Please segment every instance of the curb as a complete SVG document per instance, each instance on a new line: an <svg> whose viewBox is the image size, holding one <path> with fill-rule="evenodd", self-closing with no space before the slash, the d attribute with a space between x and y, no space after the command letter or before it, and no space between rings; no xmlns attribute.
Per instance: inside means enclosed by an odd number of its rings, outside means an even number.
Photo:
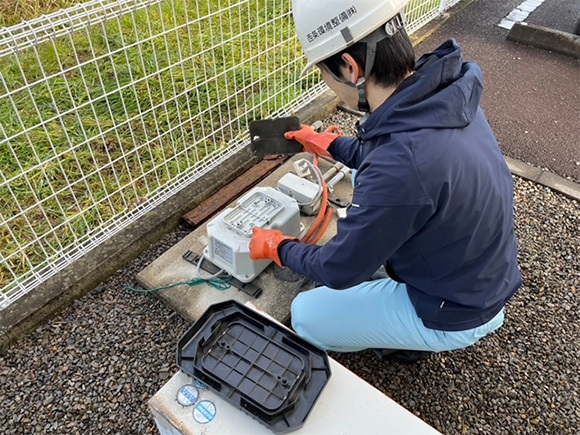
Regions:
<svg viewBox="0 0 580 435"><path fill-rule="evenodd" d="M511 41L570 56L580 60L580 36L540 26L530 24L523 22L521 23L515 23L509 33L507 34L506 39Z"/></svg>
<svg viewBox="0 0 580 435"><path fill-rule="evenodd" d="M580 184L579 184L553 173L509 157L504 157L512 174L547 187L569 198L580 202Z"/></svg>

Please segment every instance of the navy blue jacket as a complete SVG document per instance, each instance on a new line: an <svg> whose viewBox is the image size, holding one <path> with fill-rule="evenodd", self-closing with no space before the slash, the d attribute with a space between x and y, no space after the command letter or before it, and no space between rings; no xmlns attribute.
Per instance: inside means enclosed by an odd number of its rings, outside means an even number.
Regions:
<svg viewBox="0 0 580 435"><path fill-rule="evenodd" d="M513 213L513 180L494 135L479 105L483 88L481 70L477 64L463 61L461 48L451 39L433 52L422 57L417 62L415 74L401 84L395 93L370 116L355 138L342 137L334 141L329 150L337 160L357 170L353 199L346 218L338 220L337 235L323 247L291 242L284 243L279 250L283 263L293 270L334 289L345 289L367 280L383 264L394 279L405 283L412 303L425 326L432 329L455 331L470 329L482 325L494 317L521 285Z"/></svg>

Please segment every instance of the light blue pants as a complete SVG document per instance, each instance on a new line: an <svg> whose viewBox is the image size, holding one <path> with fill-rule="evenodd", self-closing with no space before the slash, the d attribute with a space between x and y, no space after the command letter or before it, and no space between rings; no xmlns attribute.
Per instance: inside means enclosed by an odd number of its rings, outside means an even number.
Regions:
<svg viewBox="0 0 580 435"><path fill-rule="evenodd" d="M387 278L363 283L346 290L334 290L327 287L322 287L299 294L292 303L292 326L299 335L316 346L326 350L342 352L352 352L371 348L421 350L438 352L464 348L474 344L480 339L500 327L504 321L504 313L503 309L488 323L470 330L455 332L433 330L425 327L417 315L408 295L405 285Z"/></svg>

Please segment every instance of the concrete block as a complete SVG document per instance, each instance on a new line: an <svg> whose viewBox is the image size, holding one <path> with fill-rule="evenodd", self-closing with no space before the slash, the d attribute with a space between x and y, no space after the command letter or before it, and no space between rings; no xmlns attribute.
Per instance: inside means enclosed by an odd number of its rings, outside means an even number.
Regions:
<svg viewBox="0 0 580 435"><path fill-rule="evenodd" d="M550 188L572 199L580 201L580 185L576 183L555 174L514 159L506 157L506 161L511 172L513 174L545 186Z"/></svg>
<svg viewBox="0 0 580 435"><path fill-rule="evenodd" d="M9 336L5 333L1 332L0 335L0 355L2 354L4 350L9 348L10 344L10 340Z"/></svg>

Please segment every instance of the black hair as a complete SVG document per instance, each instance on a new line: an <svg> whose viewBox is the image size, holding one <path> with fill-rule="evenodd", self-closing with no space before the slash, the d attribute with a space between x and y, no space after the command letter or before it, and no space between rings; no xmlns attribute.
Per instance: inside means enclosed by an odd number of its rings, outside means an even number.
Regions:
<svg viewBox="0 0 580 435"><path fill-rule="evenodd" d="M408 74L414 70L415 64L415 54L411 40L404 29L400 29L397 33L380 41L377 45L375 60L371 72L370 78L378 84L386 87L400 84ZM340 66L346 66L346 62L342 59L342 55L346 53L350 54L357 63L364 69L366 61L366 43L360 42L322 61L335 76L341 77Z"/></svg>

